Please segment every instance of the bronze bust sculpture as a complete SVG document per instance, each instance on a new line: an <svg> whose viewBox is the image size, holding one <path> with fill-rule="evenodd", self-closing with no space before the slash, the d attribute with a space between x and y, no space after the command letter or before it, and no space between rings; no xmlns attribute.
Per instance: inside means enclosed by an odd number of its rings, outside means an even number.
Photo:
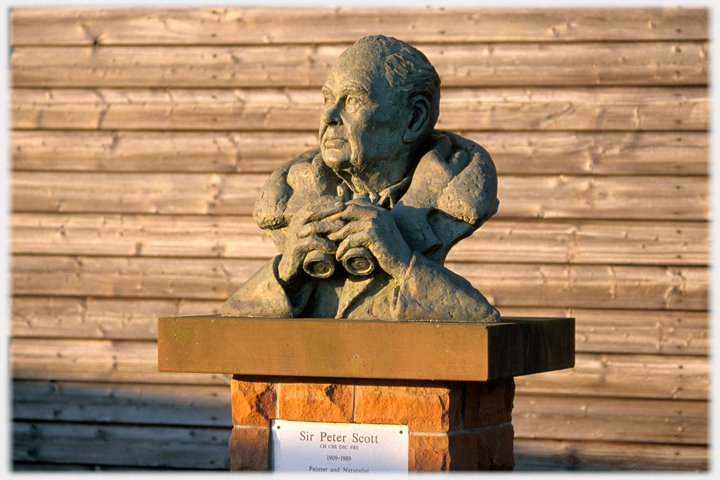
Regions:
<svg viewBox="0 0 720 480"><path fill-rule="evenodd" d="M442 266L451 247L481 226L498 208L496 171L490 156L481 146L457 135L434 129L439 114L440 78L422 52L394 38L371 36L360 40L340 55L322 89L324 100L320 130L320 147L304 152L275 171L262 188L253 212L256 222L274 242L281 253L260 269L225 303L220 313L225 316L345 318L390 320L490 322L501 320L498 312L469 282Z"/></svg>

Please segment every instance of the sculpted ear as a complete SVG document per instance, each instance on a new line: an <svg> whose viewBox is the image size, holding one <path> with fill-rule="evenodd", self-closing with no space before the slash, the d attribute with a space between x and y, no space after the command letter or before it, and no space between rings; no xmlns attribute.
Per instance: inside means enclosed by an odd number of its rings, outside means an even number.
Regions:
<svg viewBox="0 0 720 480"><path fill-rule="evenodd" d="M407 143L412 143L418 140L426 130L429 120L429 113L430 107L428 99L422 95L417 95L410 99L408 117L408 125L403 136L403 140Z"/></svg>

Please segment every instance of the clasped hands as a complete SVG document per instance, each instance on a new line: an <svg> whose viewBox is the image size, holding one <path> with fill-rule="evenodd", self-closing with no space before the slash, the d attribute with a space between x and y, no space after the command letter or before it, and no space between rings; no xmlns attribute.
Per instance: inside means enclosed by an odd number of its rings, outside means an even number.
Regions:
<svg viewBox="0 0 720 480"><path fill-rule="evenodd" d="M322 196L310 202L294 215L288 226L288 235L284 251L278 266L279 280L286 285L292 285L304 274L303 265L308 254L326 253L341 261L349 251L362 247L369 250L380 268L399 281L404 277L412 256L412 252L397 227L390 211L371 202L367 196L357 194L354 199L344 202L340 196Z"/></svg>

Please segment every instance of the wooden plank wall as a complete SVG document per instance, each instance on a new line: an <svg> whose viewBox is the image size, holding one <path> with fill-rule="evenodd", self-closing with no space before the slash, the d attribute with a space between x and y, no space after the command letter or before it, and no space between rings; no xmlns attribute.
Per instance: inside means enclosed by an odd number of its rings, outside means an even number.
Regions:
<svg viewBox="0 0 720 480"><path fill-rule="evenodd" d="M12 10L12 55L13 310L12 327L14 458L16 469L227 469L230 410L228 376L159 373L156 368L156 317L215 313L227 297L276 251L250 217L256 193L272 169L316 143L322 83L338 53L364 34L394 35L419 47L437 67L443 83L439 128L455 131L485 145L498 165L501 204L497 216L452 251L447 264L482 290L504 315L571 316L577 319L577 366L570 370L517 378L514 418L517 470L704 470L708 468L708 390L709 378L708 11L704 9L171 9L19 8Z"/></svg>

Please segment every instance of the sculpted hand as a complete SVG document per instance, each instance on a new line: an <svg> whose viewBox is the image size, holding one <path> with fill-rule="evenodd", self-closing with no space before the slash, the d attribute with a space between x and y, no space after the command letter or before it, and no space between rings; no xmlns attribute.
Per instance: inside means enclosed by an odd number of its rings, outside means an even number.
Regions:
<svg viewBox="0 0 720 480"><path fill-rule="evenodd" d="M334 242L320 236L337 231L343 227L345 223L340 220L331 220L326 217L342 212L345 206L340 197L330 196L322 196L310 202L295 214L289 224L288 236L282 256L278 266L278 273L280 281L286 285L291 284L303 272L302 268L303 262L307 254L313 251L319 251L334 254L338 248Z"/></svg>
<svg viewBox="0 0 720 480"><path fill-rule="evenodd" d="M337 259L341 259L346 252L352 248L359 247L365 247L370 250L375 257L380 267L398 281L404 277L412 257L412 252L397 227L389 210L374 204L366 197L359 196L345 203L346 208L341 212L326 218L326 222L334 222L340 220L348 223L342 228L328 235L327 239L339 243L335 255Z"/></svg>

